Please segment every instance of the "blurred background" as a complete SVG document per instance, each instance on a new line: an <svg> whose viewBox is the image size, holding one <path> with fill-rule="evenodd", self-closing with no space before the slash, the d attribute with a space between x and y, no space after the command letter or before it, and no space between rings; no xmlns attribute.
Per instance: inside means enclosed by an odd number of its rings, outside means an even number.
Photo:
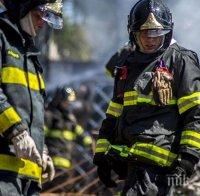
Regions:
<svg viewBox="0 0 200 196"><path fill-rule="evenodd" d="M62 31L58 31L50 32L50 28L41 33L38 43L43 52L46 61L44 64L47 82L47 89L52 89L57 85L78 80L84 80L84 77L88 78L88 75L82 74L78 78L76 77L80 72L90 70L92 76L97 72L102 72L104 65L111 55L128 41L127 26L127 16L132 6L137 1L133 0L64 0L64 5L63 9L64 13L64 19L65 23ZM198 35L200 30L199 23L199 10L200 2L195 0L179 0L175 1L171 0L165 0L171 9L175 25L174 26L174 38L182 45L197 52L199 55L200 51L200 44Z"/></svg>
<svg viewBox="0 0 200 196"><path fill-rule="evenodd" d="M77 156L71 155L71 162L75 165L66 170L68 176L62 177L51 186L51 189L47 186L44 192L57 192L87 194L96 194L102 191L103 185L99 186L97 177L95 174L95 169L92 163L92 149L94 148L96 136L102 120L105 116L104 113L107 107L108 101L112 94L113 79L105 74L105 65L111 56L128 41L127 24L127 16L131 8L137 1L131 0L64 0L63 10L64 16L64 28L60 31L52 31L47 26L42 30L37 38L36 43L42 52L41 61L43 65L46 83L47 96L46 101L46 107L57 95L58 89L65 87L73 89L76 95L76 100L69 106L76 119L77 125L81 125L85 132L91 136L92 141L89 148L86 148L81 144L74 140L72 151L80 155L77 161ZM199 9L200 5L200 1L194 0L165 0L172 12L174 23L174 37L180 45L195 51L199 56L200 52L200 43L199 39L200 27L199 22L200 14ZM110 194L115 194L116 192L105 190ZM82 164L82 159L85 160L86 166Z"/></svg>

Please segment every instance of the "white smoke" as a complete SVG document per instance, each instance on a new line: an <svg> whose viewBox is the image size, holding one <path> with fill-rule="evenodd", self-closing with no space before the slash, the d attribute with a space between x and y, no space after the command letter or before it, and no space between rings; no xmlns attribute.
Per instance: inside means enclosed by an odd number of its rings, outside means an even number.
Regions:
<svg viewBox="0 0 200 196"><path fill-rule="evenodd" d="M200 5L200 1L196 0L189 0L191 1L185 0L177 0L170 4L169 5L169 6L173 15L174 25L174 37L178 42L180 44L185 47L193 50L198 53L199 56L200 54Z"/></svg>
<svg viewBox="0 0 200 196"><path fill-rule="evenodd" d="M95 59L104 59L104 61L108 60L110 56L128 40L127 28L127 17L132 7L138 0L84 0L88 7L88 13L85 25L86 25L87 33L88 40L93 47L94 51L93 50ZM200 29L200 14L199 10L200 6L200 1L196 0L164 0L170 9L172 13L175 26L174 27L174 37L180 45L193 50L200 54L200 43L199 39ZM115 4L115 9L112 8L114 2Z"/></svg>

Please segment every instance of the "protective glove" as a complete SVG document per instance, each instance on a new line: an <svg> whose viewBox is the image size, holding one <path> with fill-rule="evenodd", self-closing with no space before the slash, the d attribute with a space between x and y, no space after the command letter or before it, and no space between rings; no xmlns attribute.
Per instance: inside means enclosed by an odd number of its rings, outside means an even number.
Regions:
<svg viewBox="0 0 200 196"><path fill-rule="evenodd" d="M180 162L179 163L180 167L185 171L186 176L190 178L194 172L195 164L197 163L194 158L189 158L189 155L188 158L182 158Z"/></svg>
<svg viewBox="0 0 200 196"><path fill-rule="evenodd" d="M12 143L13 143L16 154L16 155L18 158L22 158L27 159L36 163L40 166L42 166L42 160L40 154L37 149L34 140L30 137L29 133L25 130L23 131L22 131L18 134L11 138Z"/></svg>
<svg viewBox="0 0 200 196"><path fill-rule="evenodd" d="M124 160L124 158L120 157L114 150L110 149L106 156L108 159L112 169L118 176L119 181L120 180L124 180L126 178L128 170L127 161Z"/></svg>
<svg viewBox="0 0 200 196"><path fill-rule="evenodd" d="M43 172L42 177L44 181L52 181L55 175L55 171L53 162L51 158L48 154L48 151L46 147L45 147L43 151L42 162L42 166Z"/></svg>
<svg viewBox="0 0 200 196"><path fill-rule="evenodd" d="M182 157L181 159L176 161L173 167L171 173L170 171L169 177L174 178L175 178L175 182L180 182L184 183L182 185L186 182L183 181L187 179L185 178L190 178L194 172L195 165L197 162L196 158L188 154L183 156ZM179 186L182 184L178 184L175 186Z"/></svg>
<svg viewBox="0 0 200 196"><path fill-rule="evenodd" d="M152 87L153 95L155 102L159 104L160 105L167 105L170 101L171 100L173 95L172 92L172 87L171 85L173 78L172 74L169 72L167 68L157 68L154 74L152 81Z"/></svg>
<svg viewBox="0 0 200 196"><path fill-rule="evenodd" d="M102 181L106 187L113 188L111 187L116 187L117 185L111 178L111 165L108 160L105 154L103 153L97 153L94 155L93 162L96 166L97 164L97 171L100 181Z"/></svg>
<svg viewBox="0 0 200 196"><path fill-rule="evenodd" d="M121 180L125 180L127 176L128 169L127 164L125 161L114 161L112 164L112 168L114 172L118 175L118 179Z"/></svg>

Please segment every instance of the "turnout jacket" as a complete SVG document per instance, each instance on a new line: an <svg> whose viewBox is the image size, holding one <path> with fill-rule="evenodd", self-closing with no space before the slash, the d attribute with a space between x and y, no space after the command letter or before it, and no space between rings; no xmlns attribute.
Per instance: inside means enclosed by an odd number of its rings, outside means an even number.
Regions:
<svg viewBox="0 0 200 196"><path fill-rule="evenodd" d="M43 100L45 86L42 75L42 69L37 57L39 53L36 48L35 48L31 38L27 35L23 37L16 24L11 23L9 19L1 13L0 20L0 35L1 63L0 76L1 80L0 91L0 170L9 171L33 178L38 180L41 176L41 169L34 163L27 160L17 159L15 156L12 145L5 135L7 135L7 132L12 132L13 127L18 124L24 124L27 128L30 135L36 143L36 146L41 155L43 150L44 142L44 135L43 131L44 125L44 98ZM3 161L6 164L2 164Z"/></svg>
<svg viewBox="0 0 200 196"><path fill-rule="evenodd" d="M112 147L117 150L121 156L132 156L139 160L152 163L163 167L171 165L178 155L187 153L199 159L200 149L200 69L197 54L180 46L175 43L168 47L162 54L145 55L134 50L117 69L115 77L115 81L113 97L109 104L106 114L106 118L102 123L99 133L99 137L96 148L96 153L101 152L107 153ZM161 60L164 62L168 70L172 73L173 77L172 87L173 97L167 105L160 105L155 102L152 91L152 78L156 68Z"/></svg>

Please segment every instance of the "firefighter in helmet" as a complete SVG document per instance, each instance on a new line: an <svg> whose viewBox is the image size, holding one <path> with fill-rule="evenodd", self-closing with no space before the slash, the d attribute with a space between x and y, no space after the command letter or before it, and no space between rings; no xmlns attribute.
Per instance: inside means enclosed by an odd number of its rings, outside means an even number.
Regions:
<svg viewBox="0 0 200 196"><path fill-rule="evenodd" d="M112 161L116 157L123 159L127 164L128 170L122 195L169 195L173 186L180 186L194 173L194 169L199 160L200 150L200 107L199 103L200 95L200 72L198 59L196 53L180 46L176 43L171 43L173 31L173 25L172 16L169 9L162 0L139 0L133 7L130 12L128 19L128 30L130 42L135 46L135 50L124 60L122 65L116 68L115 81L113 97L109 104L106 114L106 118L102 123L99 133L94 159L100 180L108 187L116 186L110 175L114 165Z"/></svg>
<svg viewBox="0 0 200 196"><path fill-rule="evenodd" d="M42 68L38 59L39 52L35 47L33 39L37 34L38 30L43 27L45 21L54 28L62 28L62 22L61 11L62 5L61 1L55 0L1 0L0 7L0 29L1 67L0 106L0 191L1 195L39 195L42 179L47 180L52 180L54 173L54 169L52 161L44 144L44 133L43 129L44 125L44 99L43 101L45 87L42 72Z"/></svg>
<svg viewBox="0 0 200 196"><path fill-rule="evenodd" d="M57 88L52 100L49 104L45 112L46 139L46 143L48 147L50 155L52 156L53 161L56 168L61 169L69 169L71 166L71 152L70 147L71 149L70 141L74 141L74 135L73 131L76 125L76 119L72 112L70 110L70 102L76 101L76 97L75 92L72 87L66 86L64 87L59 87Z"/></svg>
<svg viewBox="0 0 200 196"><path fill-rule="evenodd" d="M63 173L61 175L57 175L57 177L51 182L44 184L44 191L53 186L68 178L68 173L67 175L68 170L72 168L74 160L82 156L77 151L75 147L78 144L85 145L83 144L88 144L88 136L85 135L84 130L81 125L78 124L76 116L74 114L74 104L77 100L77 96L73 88L69 85L65 85L57 88L51 102L49 104L45 111L46 140L46 143L49 150L49 153L52 158L57 174ZM91 140L89 137L89 141Z"/></svg>

